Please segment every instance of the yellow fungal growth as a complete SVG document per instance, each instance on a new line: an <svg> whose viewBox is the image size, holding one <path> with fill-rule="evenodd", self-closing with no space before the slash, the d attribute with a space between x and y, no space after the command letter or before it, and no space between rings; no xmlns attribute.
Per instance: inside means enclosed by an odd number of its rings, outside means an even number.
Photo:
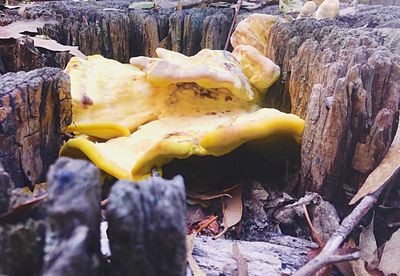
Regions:
<svg viewBox="0 0 400 276"><path fill-rule="evenodd" d="M246 45L239 45L233 49L233 55L239 62L242 70L249 80L250 84L252 85L260 91L265 91L269 87L276 81L277 81L280 75L280 68L274 63L269 59L258 52L254 47Z"/></svg>
<svg viewBox="0 0 400 276"><path fill-rule="evenodd" d="M146 74L134 66L127 64L122 64L114 60L106 59L99 55L90 56L85 60L77 57L73 57L68 64L65 70L70 77L71 81L72 110L73 114L73 123L69 126L68 131L89 135L104 139L108 139L121 136L127 136L139 126L151 120L156 119L158 115L158 111L152 108L152 97L154 97L155 89L146 81Z"/></svg>
<svg viewBox="0 0 400 276"><path fill-rule="evenodd" d="M131 59L131 64L123 64L98 56L92 56L85 60L73 58L65 71L71 76L74 121L68 129L78 134L77 138L67 141L61 150L60 155L88 159L101 169L116 178L138 180L148 176L153 167L161 167L175 158L184 159L194 156L220 156L228 153L245 143L274 136L288 136L300 142L305 122L295 115L283 113L277 110L260 107L261 94L279 77L279 68L251 47L238 47L233 54L223 51L203 50L193 57L189 57L163 49L157 49L158 58L137 57ZM84 97L90 97L90 104L86 105L82 102Z"/></svg>
<svg viewBox="0 0 400 276"><path fill-rule="evenodd" d="M340 3L339 5L339 0L324 0L318 8L315 13L315 17L317 20L326 19L336 19L339 13Z"/></svg>
<svg viewBox="0 0 400 276"><path fill-rule="evenodd" d="M245 100L254 100L254 94L250 86L237 63L230 52L214 50L204 49L194 56L190 57L171 51L159 47L156 51L159 58L147 58L147 62L144 57L131 58L130 63L142 68L147 74L147 79L152 85L165 87L171 84L186 83L193 82L204 88L225 88L229 90L236 96Z"/></svg>
<svg viewBox="0 0 400 276"><path fill-rule="evenodd" d="M310 17L313 16L318 7L316 3L313 1L307 1L303 6L297 18L297 19Z"/></svg>
<svg viewBox="0 0 400 276"><path fill-rule="evenodd" d="M260 14L254 13L256 14L252 14L239 23L236 28L231 37L231 43L234 49L235 48L240 45L246 45L251 46L258 50L262 55L266 56L266 48L268 44L268 39L272 28L274 24L278 22L278 18L272 15Z"/></svg>

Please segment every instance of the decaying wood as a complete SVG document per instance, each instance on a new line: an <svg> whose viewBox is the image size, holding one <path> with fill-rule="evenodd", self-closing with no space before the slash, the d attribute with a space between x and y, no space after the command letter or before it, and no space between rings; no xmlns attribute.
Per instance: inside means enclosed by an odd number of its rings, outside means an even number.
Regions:
<svg viewBox="0 0 400 276"><path fill-rule="evenodd" d="M237 242L241 253L247 262L248 270L249 275L290 275L302 266L307 260L307 254L309 250L316 247L316 244L305 240L287 236L280 236L272 237L266 242L255 242L237 241L222 239L212 240L210 237L200 236L195 239L194 246L193 255L196 261L207 275L237 275L237 262L234 258L232 252L232 243Z"/></svg>
<svg viewBox="0 0 400 276"><path fill-rule="evenodd" d="M350 214L345 218L337 229L332 235L323 248L320 254L295 273L295 275L300 276L312 275L326 265L340 261L349 260L344 258L336 253L340 246L344 241L348 235L352 232L354 228L367 213L377 202L380 195L386 186L393 180L395 176L399 176L399 166L387 166L387 163L394 159L398 158L399 147L400 143L400 123L399 121L396 134L393 142L389 150L389 154L385 158L367 179L367 183L370 179L374 179L376 187L379 187L372 193L366 195ZM359 258L359 252L347 255L349 257L354 256L355 258Z"/></svg>
<svg viewBox="0 0 400 276"><path fill-rule="evenodd" d="M399 31L400 7L357 6L343 11L337 20L299 20L289 23L279 23L273 27L268 44L268 56L281 66L282 75L281 100L281 109L289 109L306 120L302 145L300 177L301 192L309 190L316 191L334 200L339 200L338 195L342 186L337 183L345 183L356 190L376 167L385 155L391 143L399 105L400 73L400 59L398 55L398 47L391 47L392 42L400 39ZM290 103L284 100L290 96Z"/></svg>
<svg viewBox="0 0 400 276"><path fill-rule="evenodd" d="M186 227L185 222L186 210L186 196L182 177L178 176L171 180L165 180L159 177L154 177L139 183L134 183L127 181L119 181L112 188L108 202L106 215L109 224L108 235L110 242L112 270L112 275L185 275L186 267L186 248L185 241Z"/></svg>
<svg viewBox="0 0 400 276"><path fill-rule="evenodd" d="M0 215L4 213L8 210L10 203L10 195L11 189L13 186L13 184L9 176L4 170L3 166L0 162Z"/></svg>
<svg viewBox="0 0 400 276"><path fill-rule="evenodd" d="M24 7L21 11L13 10L4 10L0 21L0 26L20 20L40 18L55 20L39 30L40 34L46 35L64 45L78 46L85 55L98 54L124 62L129 62L129 57L143 55L154 56L155 50L166 39L171 41L167 44L167 48L189 55L195 54L203 48L218 49L223 49L228 35L234 12L233 8L217 8L204 6L176 11L172 9L131 10L128 8L132 1L127 0L83 1L68 1L37 2L33 5ZM30 70L46 66L64 68L71 55L66 52L53 52L46 49L33 47L33 40L25 37L15 40L0 40L0 75L11 71ZM271 7L261 7L254 12L267 12L275 14L279 11L276 5ZM250 11L241 11L240 19Z"/></svg>
<svg viewBox="0 0 400 276"><path fill-rule="evenodd" d="M9 73L0 77L0 121L1 125L0 136L0 160L3 164L6 172L8 172L15 185L20 187L43 181L50 165L56 160L60 148L63 142L63 133L65 129L71 122L71 109L70 82L68 76L59 69L55 68L43 68L27 72Z"/></svg>
<svg viewBox="0 0 400 276"><path fill-rule="evenodd" d="M43 275L98 275L100 263L100 247L99 249L101 212L100 205L100 171L92 164L87 161L81 160L74 160L66 158L60 158L50 169L47 179L48 187L48 200L47 204L48 216L46 221L47 227Z"/></svg>
<svg viewBox="0 0 400 276"><path fill-rule="evenodd" d="M13 224L0 225L0 275L10 275L14 276L21 275L29 275L36 276L41 275L42 262L44 254L45 232L45 224L43 220L39 220L32 218L20 221L19 223Z"/></svg>
<svg viewBox="0 0 400 276"><path fill-rule="evenodd" d="M98 54L124 62L129 62L129 57L142 55L155 56L155 50L166 37L170 36L171 42L170 48L188 55L193 55L203 48L222 49L229 31L229 24L232 20L233 10L229 8L195 8L178 11L171 9L129 10L128 7L131 1L74 2L70 1L41 3L25 8L20 14L12 10L5 11L4 17L0 18L0 25L5 25L17 20L30 19L41 17L56 20L42 28L39 32L65 45L76 45L85 55ZM33 47L33 41L28 38L21 38L16 40L0 40L0 62L4 65L0 69L0 74L11 71L28 70L48 66L64 68L71 56L65 52L52 52L45 49Z"/></svg>
<svg viewBox="0 0 400 276"><path fill-rule="evenodd" d="M0 214L0 274L13 276L22 275L30 275L35 276L40 274L42 267L44 253L45 233L45 224L44 220L46 212L43 204L36 205L23 214L19 214L18 219L14 220L4 220L5 210L9 212L13 201L17 195L14 194L12 199L10 199L11 189L14 187L7 173L1 170L0 175L0 203L1 207Z"/></svg>

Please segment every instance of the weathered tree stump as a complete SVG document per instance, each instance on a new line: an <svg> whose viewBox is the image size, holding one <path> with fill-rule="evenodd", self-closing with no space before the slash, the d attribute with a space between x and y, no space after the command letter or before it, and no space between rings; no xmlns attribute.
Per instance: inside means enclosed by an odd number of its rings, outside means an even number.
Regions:
<svg viewBox="0 0 400 276"><path fill-rule="evenodd" d="M279 23L273 27L268 45L267 56L273 59L282 68L282 88L279 92L282 96L282 109L289 109L307 121L302 144L300 178L300 191L314 190L333 200L338 200L341 188L346 184L356 190L369 174L382 160L392 141L399 109L400 61L398 46L393 47L393 41L400 41L400 7L363 6L355 7L356 11L349 10L348 14L339 16L338 20L298 20L291 23ZM285 97L290 97L290 101L284 101Z"/></svg>
<svg viewBox="0 0 400 276"><path fill-rule="evenodd" d="M50 165L56 160L60 148L63 142L63 132L71 122L72 117L71 108L70 86L69 77L58 68L43 68L27 72L9 73L0 77L0 162L4 164L5 171L8 172L15 185L19 187L29 185L43 181Z"/></svg>
<svg viewBox="0 0 400 276"><path fill-rule="evenodd" d="M119 181L112 188L108 202L106 216L109 224L108 235L110 242L112 268L111 273L115 275L185 275L186 269L186 252L185 237L186 227L185 223L186 213L186 198L184 185L182 177L178 176L171 180L167 180L157 177L138 183L134 183L127 181Z"/></svg>
<svg viewBox="0 0 400 276"><path fill-rule="evenodd" d="M179 11L172 9L132 10L128 8L132 1L127 0L109 1L88 2L60 1L40 3L27 8L20 14L14 10L3 11L4 16L0 18L0 26L20 20L43 18L52 20L39 31L62 44L77 46L85 55L98 54L124 62L128 62L130 57L143 55L154 56L156 47L162 46L192 56L203 48L218 49L223 49L228 33L234 12L233 8L222 8L206 7L186 9ZM33 41L29 38L24 37L16 40L0 40L0 61L3 65L0 69L0 73L23 70L30 70L46 66L64 68L70 57L68 52L53 52L46 49L33 47ZM266 12L277 14L278 10L277 6L267 6L251 12ZM250 14L245 9L242 14Z"/></svg>
<svg viewBox="0 0 400 276"><path fill-rule="evenodd" d="M46 214L45 209L42 204L34 206L24 212L20 212L14 219L10 216L11 208L10 196L11 190L14 186L8 174L0 166L0 258L0 275L16 276L29 275L35 276L40 274L42 267L44 253L45 235L46 228L44 221Z"/></svg>
<svg viewBox="0 0 400 276"><path fill-rule="evenodd" d="M16 276L41 275L41 271L44 253L45 233L45 224L43 220L38 220L30 218L14 224L0 224L0 275Z"/></svg>
<svg viewBox="0 0 400 276"><path fill-rule="evenodd" d="M4 170L3 166L0 162L0 215L4 213L9 210L8 209L10 204L10 193L13 186L13 184L9 176Z"/></svg>
<svg viewBox="0 0 400 276"><path fill-rule="evenodd" d="M95 166L88 162L83 160L74 160L66 158L60 158L50 169L47 180L48 186L48 200L47 204L48 216L46 223L47 227L43 275L99 275L100 259L100 220L101 216L100 203L100 172Z"/></svg>

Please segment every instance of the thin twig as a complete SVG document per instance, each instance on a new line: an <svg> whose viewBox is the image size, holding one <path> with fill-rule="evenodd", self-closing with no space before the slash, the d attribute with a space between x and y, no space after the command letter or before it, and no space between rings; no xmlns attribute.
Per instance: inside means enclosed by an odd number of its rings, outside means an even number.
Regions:
<svg viewBox="0 0 400 276"><path fill-rule="evenodd" d="M234 16L232 20L231 26L228 34L224 49L226 51L228 48L230 40L230 38L232 34L237 18L238 14L239 14L240 8L243 2L243 0L238 0L237 4L235 8L235 12Z"/></svg>
<svg viewBox="0 0 400 276"><path fill-rule="evenodd" d="M384 189L385 185L384 185L375 192L363 198L357 207L343 220L341 225L328 241L318 256L317 256L311 260L298 271L293 274L293 276L304 276L313 275L322 268L327 265L333 263L337 262L337 258L333 257L340 246L345 239L359 222L364 215L374 206L377 201L379 196ZM352 254L353 257L357 256L357 254Z"/></svg>
<svg viewBox="0 0 400 276"><path fill-rule="evenodd" d="M318 256L317 256L304 265L300 270L293 274L295 276L304 276L313 275L326 265L336 262L336 260L331 258L333 257L345 239L368 211L375 205L378 200L379 196L387 185L395 176L399 176L399 167L397 166L397 162L393 165L387 165L391 162L397 161L400 141L400 121L393 141L386 156L378 166L370 175L365 182L364 186L370 179L374 179L374 187L380 187L374 192L365 196L349 215L344 219L339 227L326 244Z"/></svg>
<svg viewBox="0 0 400 276"><path fill-rule="evenodd" d="M360 258L360 251L357 251L355 252L343 255L335 254L337 255L332 255L328 258L327 259L327 264L337 263L347 261L351 261L356 260Z"/></svg>
<svg viewBox="0 0 400 276"><path fill-rule="evenodd" d="M317 243L321 248L325 245L318 234L318 233L313 225L309 216L307 208L305 204L302 204L303 208L306 219L312 233L313 238L314 238Z"/></svg>

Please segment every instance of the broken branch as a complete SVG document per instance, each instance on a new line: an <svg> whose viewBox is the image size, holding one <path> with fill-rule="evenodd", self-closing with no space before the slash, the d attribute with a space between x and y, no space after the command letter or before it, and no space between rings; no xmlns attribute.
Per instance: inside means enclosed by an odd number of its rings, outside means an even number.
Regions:
<svg viewBox="0 0 400 276"><path fill-rule="evenodd" d="M235 12L229 32L227 38L224 49L226 51L228 49L230 38L232 34L237 18L238 14L239 14L240 8L242 4L243 0L238 0L237 4L235 8Z"/></svg>
<svg viewBox="0 0 400 276"><path fill-rule="evenodd" d="M328 264L337 262L337 259L332 257L345 239L359 222L376 203L378 200L379 196L390 181L399 171L399 166L388 166L387 163L393 158L391 152L398 150L400 139L400 120L399 123L396 134L387 155L379 165L370 175L365 182L368 182L371 177L375 178L377 188L379 187L376 191L368 195L366 195L350 214L343 220L341 225L328 241L318 256L311 260L309 262L293 275L298 276L312 275Z"/></svg>

